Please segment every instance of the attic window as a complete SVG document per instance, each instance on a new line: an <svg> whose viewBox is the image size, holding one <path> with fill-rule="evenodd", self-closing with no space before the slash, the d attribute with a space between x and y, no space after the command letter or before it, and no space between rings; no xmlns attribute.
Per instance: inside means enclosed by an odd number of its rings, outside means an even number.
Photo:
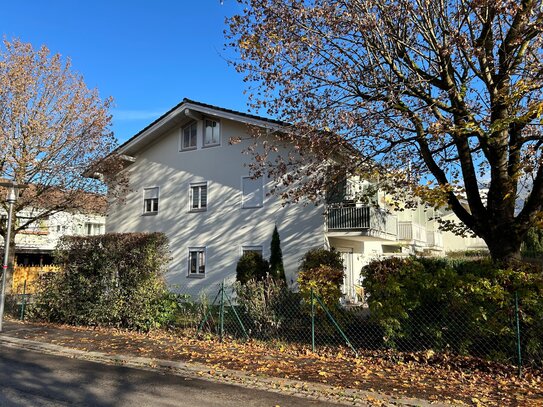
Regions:
<svg viewBox="0 0 543 407"><path fill-rule="evenodd" d="M197 145L197 122L192 122L184 127L182 131L181 150L187 150L196 149Z"/></svg>
<svg viewBox="0 0 543 407"><path fill-rule="evenodd" d="M216 120L208 119L204 119L204 146L215 146L220 144L220 122Z"/></svg>

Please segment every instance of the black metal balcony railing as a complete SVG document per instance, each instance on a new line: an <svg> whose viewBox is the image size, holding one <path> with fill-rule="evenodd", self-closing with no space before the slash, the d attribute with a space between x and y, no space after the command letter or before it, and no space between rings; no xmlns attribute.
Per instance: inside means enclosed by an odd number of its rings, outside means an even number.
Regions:
<svg viewBox="0 0 543 407"><path fill-rule="evenodd" d="M370 228L370 207L365 207L342 207L334 208L332 207L328 208L327 219L328 230L357 230Z"/></svg>

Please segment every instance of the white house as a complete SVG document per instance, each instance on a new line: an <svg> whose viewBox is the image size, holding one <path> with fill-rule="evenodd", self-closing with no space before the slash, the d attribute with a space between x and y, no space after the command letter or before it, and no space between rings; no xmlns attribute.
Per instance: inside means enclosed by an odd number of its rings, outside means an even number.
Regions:
<svg viewBox="0 0 543 407"><path fill-rule="evenodd" d="M17 233L15 239L16 261L18 265L37 265L52 264L52 254L56 247L60 238L66 235L96 235L105 233L105 198L93 194L83 195L85 199L92 200L88 206L93 208L92 210L64 211L56 212L30 223ZM23 225L44 211L39 208L25 208L16 214L16 225ZM0 213L0 217L5 221L7 213ZM3 238L0 237L0 241L3 247Z"/></svg>
<svg viewBox="0 0 543 407"><path fill-rule="evenodd" d="M247 146L246 142L229 144L231 138L248 138L248 124L276 130L282 123L197 102L185 100L116 149L126 160L125 172L129 179L130 190L123 203L109 205L106 232L131 232L160 231L168 236L172 256L167 281L180 291L196 296L204 289L214 290L225 279L229 282L234 280L237 261L244 251L258 251L268 258L271 237L275 224L279 230L287 280L293 283L300 258L308 249L325 246L326 240L322 207L294 205L283 206L277 197L267 195L270 185L268 180L251 178L246 164L252 158L242 152Z"/></svg>
<svg viewBox="0 0 543 407"><path fill-rule="evenodd" d="M277 197L266 195L272 185L268 179L252 179L246 166L253 157L242 153L252 141L248 131L248 125L279 131L284 123L185 99L183 101L120 146L116 151L125 161L124 175L128 177L130 189L122 204L113 202L108 208L106 232L164 232L169 238L172 259L166 280L179 291L197 296L203 289L213 293L223 280L234 281L237 262L244 251L258 251L268 258L273 227L277 225L280 236L287 282L294 283L300 259L307 250L318 247L334 247L342 253L346 269L344 289L347 300L355 301L361 266L375 258L421 250L442 251L441 234L421 215L404 219L385 210L386 202L383 192L376 192L372 206L360 205L355 199L358 189L364 189L368 183L359 179L349 179L342 198L325 206L293 204L284 205ZM228 143L233 138L243 140L239 143Z"/></svg>

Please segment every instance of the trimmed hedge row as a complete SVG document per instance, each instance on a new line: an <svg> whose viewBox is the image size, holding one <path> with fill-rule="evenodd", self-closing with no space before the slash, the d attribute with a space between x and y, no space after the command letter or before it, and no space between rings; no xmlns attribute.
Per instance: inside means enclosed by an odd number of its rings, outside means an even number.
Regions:
<svg viewBox="0 0 543 407"><path fill-rule="evenodd" d="M519 300L519 312L522 341L522 351L526 359L542 361L543 353L543 272L540 266L524 263L500 267L489 260L455 260L428 258L392 258L371 263L362 269L363 283L367 294L372 319L383 328L386 345L403 350L427 348L438 350L450 350L456 353L473 355L498 360L514 361L516 346L516 326L515 295Z"/></svg>
<svg viewBox="0 0 543 407"><path fill-rule="evenodd" d="M55 262L62 266L63 271L51 275L41 281L34 299L34 303L29 311L32 317L46 321L78 325L113 326L141 330L146 330L171 323L179 306L178 296L169 291L163 279L169 259L169 251L166 235L159 233L125 233L86 237L64 237L59 244L55 256Z"/></svg>

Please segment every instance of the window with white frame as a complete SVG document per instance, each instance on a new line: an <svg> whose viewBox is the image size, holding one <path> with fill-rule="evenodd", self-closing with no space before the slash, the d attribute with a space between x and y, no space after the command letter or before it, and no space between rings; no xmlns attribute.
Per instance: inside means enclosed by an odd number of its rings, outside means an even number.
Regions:
<svg viewBox="0 0 543 407"><path fill-rule="evenodd" d="M243 255L249 253L256 253L260 255L261 256L263 256L263 247L261 246L255 245L251 245L249 246L242 246L241 249L241 255Z"/></svg>
<svg viewBox="0 0 543 407"><path fill-rule="evenodd" d="M220 122L216 120L208 119L204 119L204 146L212 146L220 144Z"/></svg>
<svg viewBox="0 0 543 407"><path fill-rule="evenodd" d="M205 211L207 208L207 182L202 182L198 183L190 183L190 211Z"/></svg>
<svg viewBox="0 0 543 407"><path fill-rule="evenodd" d="M195 121L188 124L187 126L183 127L182 131L181 150L189 150L197 148L197 122Z"/></svg>
<svg viewBox="0 0 543 407"><path fill-rule="evenodd" d="M242 208L255 208L262 207L263 205L264 190L263 185L263 179L261 178L254 179L250 177L242 177Z"/></svg>
<svg viewBox="0 0 543 407"><path fill-rule="evenodd" d="M154 214L158 212L159 191L159 187L153 187L151 188L144 188L143 199L143 214Z"/></svg>
<svg viewBox="0 0 543 407"><path fill-rule="evenodd" d="M206 264L206 252L205 247L193 247L189 249L188 262L188 276L205 276Z"/></svg>
<svg viewBox="0 0 543 407"><path fill-rule="evenodd" d="M84 227L86 235L91 236L99 235L103 233L103 225L99 223L86 222Z"/></svg>

